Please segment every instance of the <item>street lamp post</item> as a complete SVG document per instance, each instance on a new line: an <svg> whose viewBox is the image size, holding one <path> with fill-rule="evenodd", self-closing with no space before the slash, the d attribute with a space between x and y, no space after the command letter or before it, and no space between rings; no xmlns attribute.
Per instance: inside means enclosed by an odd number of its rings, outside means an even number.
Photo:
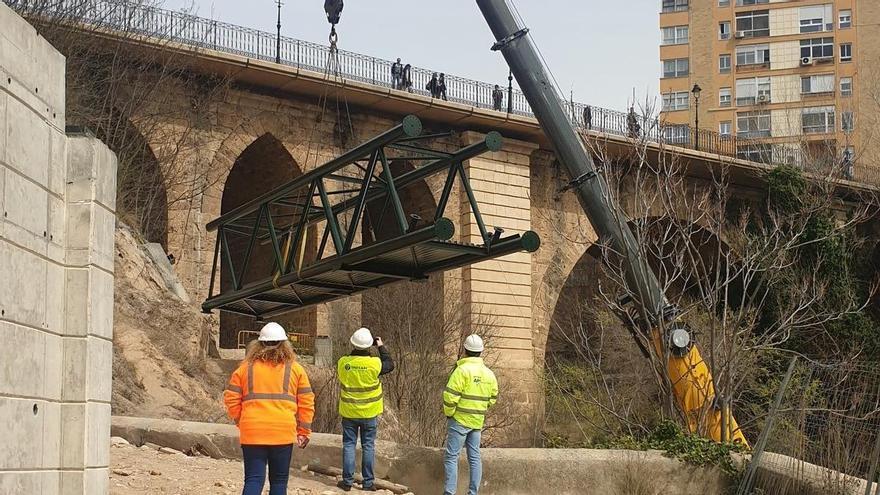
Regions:
<svg viewBox="0 0 880 495"><path fill-rule="evenodd" d="M512 84L513 78L512 71L509 72L508 80L509 84L508 85L508 95L507 114L511 114L513 110L513 89Z"/></svg>
<svg viewBox="0 0 880 495"><path fill-rule="evenodd" d="M276 56L275 60L279 65L281 62L280 52L281 38L281 8L283 4L281 0L275 0L277 5L277 22L276 29L277 27L276 44Z"/></svg>
<svg viewBox="0 0 880 495"><path fill-rule="evenodd" d="M699 150L699 131L700 133L699 124L699 101L700 95L702 90L698 84L694 84L692 91L691 91L694 97L695 103L694 145L696 150Z"/></svg>

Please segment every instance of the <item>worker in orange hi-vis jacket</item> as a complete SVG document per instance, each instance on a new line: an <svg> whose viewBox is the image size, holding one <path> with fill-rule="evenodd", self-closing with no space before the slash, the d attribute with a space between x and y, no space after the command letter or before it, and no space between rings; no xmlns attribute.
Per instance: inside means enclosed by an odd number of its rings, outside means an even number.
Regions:
<svg viewBox="0 0 880 495"><path fill-rule="evenodd" d="M303 450L308 445L314 413L314 395L308 378L302 366L295 361L296 356L284 330L279 324L272 322L262 328L259 338L248 346L245 359L232 375L224 394L224 401L229 415L239 428L244 463L245 481L242 495L261 495L268 467L270 495L286 495L294 442Z"/></svg>

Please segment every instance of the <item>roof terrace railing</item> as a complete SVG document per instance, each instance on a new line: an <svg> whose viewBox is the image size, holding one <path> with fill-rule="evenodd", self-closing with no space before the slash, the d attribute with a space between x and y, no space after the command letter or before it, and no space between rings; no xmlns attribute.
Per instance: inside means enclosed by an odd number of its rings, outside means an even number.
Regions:
<svg viewBox="0 0 880 495"><path fill-rule="evenodd" d="M95 0L2 0L25 16L62 19L94 27L166 40L196 48L213 50L281 64L317 72L325 72L332 51L328 46L283 36L279 40L276 34L131 1ZM606 134L641 138L649 141L768 164L788 163L798 165L805 161L804 154L795 147L778 146L771 150L760 140L724 135L712 130L697 129L689 125L670 125L658 119L562 99L573 126ZM387 88L395 87L391 72L392 61L338 49L339 77ZM448 101L485 109L494 109L493 84L447 74L445 80ZM856 166L854 158L841 155L838 165L840 177L880 184L880 174L872 167ZM509 104L513 114L530 117L534 115L524 95L516 88L510 93L505 87L501 112L506 112ZM426 87L436 71L419 67L411 67L412 86L401 90L424 96L432 96ZM590 107L589 118L584 111Z"/></svg>

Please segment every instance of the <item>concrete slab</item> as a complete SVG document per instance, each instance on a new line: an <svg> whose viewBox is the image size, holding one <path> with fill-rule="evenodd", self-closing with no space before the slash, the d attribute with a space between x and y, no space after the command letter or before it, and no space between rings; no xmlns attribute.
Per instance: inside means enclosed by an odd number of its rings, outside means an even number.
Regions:
<svg viewBox="0 0 880 495"><path fill-rule="evenodd" d="M6 164L7 135L6 113L8 95L5 90L0 90L0 164ZM7 84L7 79L5 71L0 70L0 87L5 87Z"/></svg>
<svg viewBox="0 0 880 495"><path fill-rule="evenodd" d="M49 262L45 265L47 269L46 276L45 322L48 330L59 335L64 332L65 285L66 281L65 271L64 267L54 262Z"/></svg>
<svg viewBox="0 0 880 495"><path fill-rule="evenodd" d="M37 328L43 328L45 320L45 304L46 288L43 283L34 283L46 279L46 262L33 254L14 247L4 240L0 238L0 270L6 282L0 285L0 313L5 319L14 321Z"/></svg>
<svg viewBox="0 0 880 495"><path fill-rule="evenodd" d="M63 335L85 337L89 330L89 308L88 301L89 279L89 268L75 268L71 267L65 270L65 302Z"/></svg>
<svg viewBox="0 0 880 495"><path fill-rule="evenodd" d="M44 333L44 338L45 344L42 356L43 364L42 370L43 372L41 380L43 387L42 396L53 401L61 401L62 379L62 368L60 364L63 360L63 337L52 333Z"/></svg>
<svg viewBox="0 0 880 495"><path fill-rule="evenodd" d="M41 464L44 469L60 469L61 463L61 431L62 427L61 416L61 404L56 402L46 402L42 407L40 412L43 417L43 431L41 448L43 455ZM53 490L42 493L51 493L55 490Z"/></svg>
<svg viewBox="0 0 880 495"><path fill-rule="evenodd" d="M0 335L3 335L3 344L0 348L0 394L6 394L16 396L37 396L42 395L43 385L42 381L45 375L45 360L43 350L46 344L46 334L8 322L0 321ZM34 352L21 352L29 348Z"/></svg>
<svg viewBox="0 0 880 495"><path fill-rule="evenodd" d="M38 116L33 113L17 99L7 98L7 113L16 117L7 119L7 153L6 160L8 165L39 184L44 186L48 185L49 155L49 126Z"/></svg>
<svg viewBox="0 0 880 495"><path fill-rule="evenodd" d="M0 493L9 494L39 494L48 492L43 490L43 486L44 476L39 472L29 471L31 472L0 472Z"/></svg>
<svg viewBox="0 0 880 495"><path fill-rule="evenodd" d="M51 147L48 180L48 189L54 194L63 199L65 194L67 178L66 179L67 155L67 136L60 130L50 129L50 141Z"/></svg>
<svg viewBox="0 0 880 495"><path fill-rule="evenodd" d="M109 403L103 403L91 402L86 405L86 425L85 466L92 467L109 466L109 439L111 435L111 407ZM101 493L97 491L90 492L87 493Z"/></svg>
<svg viewBox="0 0 880 495"><path fill-rule="evenodd" d="M84 484L82 493L89 494L97 494L108 493L109 489L109 468L87 468L84 473ZM109 444L108 443L105 438L105 444Z"/></svg>
<svg viewBox="0 0 880 495"><path fill-rule="evenodd" d="M63 337L63 349L61 385L62 392L61 397L63 401L78 402L84 402L85 400L87 383L88 347L87 337Z"/></svg>
<svg viewBox="0 0 880 495"><path fill-rule="evenodd" d="M43 456L42 447L43 425L43 417L41 411L45 405L44 401L36 399L28 399L5 397L0 397L0 417L5 418L0 424L0 436L3 440L0 444L0 471L7 470L41 468Z"/></svg>
<svg viewBox="0 0 880 495"><path fill-rule="evenodd" d="M7 222L18 226L29 232L39 239L45 239L47 235L48 225L47 226L48 195L45 189L16 173L9 173L6 177L3 192L5 199L5 218Z"/></svg>
<svg viewBox="0 0 880 495"><path fill-rule="evenodd" d="M87 367L88 371L87 380L86 399L92 401L101 401L109 403L111 399L112 379L112 358L113 352L112 341L94 337L87 337L88 363ZM108 426L109 424L109 409L107 414Z"/></svg>
<svg viewBox="0 0 880 495"><path fill-rule="evenodd" d="M61 432L61 469L80 470L85 466L86 410L85 403L61 403L61 419L64 426ZM62 483L69 482L73 482L65 479L62 474ZM63 489L62 493L66 493Z"/></svg>

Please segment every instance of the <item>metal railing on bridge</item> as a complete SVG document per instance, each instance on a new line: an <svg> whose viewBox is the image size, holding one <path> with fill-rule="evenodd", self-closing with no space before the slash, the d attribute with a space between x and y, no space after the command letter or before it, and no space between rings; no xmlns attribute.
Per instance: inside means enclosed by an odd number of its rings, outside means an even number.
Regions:
<svg viewBox="0 0 880 495"><path fill-rule="evenodd" d="M100 28L165 40L196 48L213 50L281 64L321 73L325 72L331 52L327 46L267 32L135 2L104 0L2 0L25 16L56 18ZM706 129L697 129L689 125L670 125L660 119L561 99L568 112L571 124L578 128L616 136L629 137L766 164L804 164L803 152L795 146L768 146L765 141L729 135ZM341 78L388 88L394 87L391 71L392 61L338 49L338 74ZM445 74L448 101L485 109L495 109L492 84L458 76ZM834 166L837 176L864 182L880 183L880 174L871 167L860 166L841 154ZM522 91L504 89L503 113L509 108L513 114L530 117L535 116ZM419 67L411 67L412 86L403 91L430 97L427 84L437 71Z"/></svg>

